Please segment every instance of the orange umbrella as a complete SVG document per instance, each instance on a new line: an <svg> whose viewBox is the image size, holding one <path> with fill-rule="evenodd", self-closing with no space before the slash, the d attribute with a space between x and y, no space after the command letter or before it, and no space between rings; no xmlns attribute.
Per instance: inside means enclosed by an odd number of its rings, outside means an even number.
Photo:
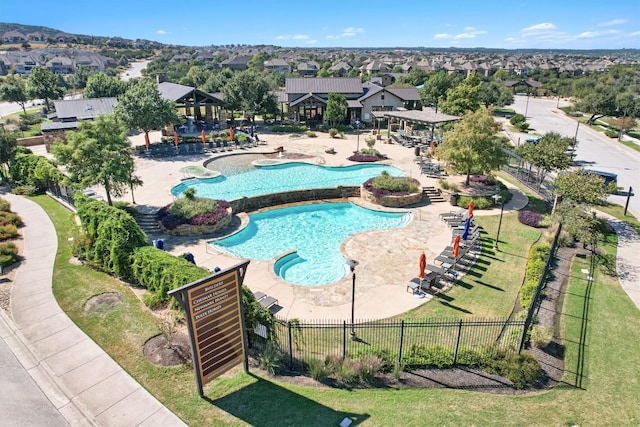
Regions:
<svg viewBox="0 0 640 427"><path fill-rule="evenodd" d="M149 136L147 132L145 132L145 146L148 151L150 143L149 139Z"/></svg>
<svg viewBox="0 0 640 427"><path fill-rule="evenodd" d="M460 235L456 235L453 245L452 255L457 258L459 254L459 249L461 237Z"/></svg>
<svg viewBox="0 0 640 427"><path fill-rule="evenodd" d="M234 131L233 127L230 127L229 129L230 141L233 141L234 139Z"/></svg>
<svg viewBox="0 0 640 427"><path fill-rule="evenodd" d="M435 155L435 149L436 145L435 141L431 141L430 149L430 153L432 156Z"/></svg>
<svg viewBox="0 0 640 427"><path fill-rule="evenodd" d="M419 267L419 277L420 279L424 279L425 275L426 263L426 257L425 253L422 253L420 256Z"/></svg>
<svg viewBox="0 0 640 427"><path fill-rule="evenodd" d="M473 218L474 201L472 200L471 200L468 207L468 216L469 218Z"/></svg>
<svg viewBox="0 0 640 427"><path fill-rule="evenodd" d="M204 130L202 130L201 133L201 140L204 145L206 142L206 135Z"/></svg>
<svg viewBox="0 0 640 427"><path fill-rule="evenodd" d="M178 134L177 132L174 132L174 143L176 147L177 147L179 143L179 139Z"/></svg>

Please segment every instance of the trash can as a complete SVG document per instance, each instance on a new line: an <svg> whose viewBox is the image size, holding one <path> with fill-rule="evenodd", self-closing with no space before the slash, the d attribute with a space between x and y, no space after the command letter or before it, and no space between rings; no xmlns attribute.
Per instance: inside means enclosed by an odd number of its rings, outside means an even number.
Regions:
<svg viewBox="0 0 640 427"><path fill-rule="evenodd" d="M453 206L458 206L458 200L459 194L456 192L452 192L450 196L450 204Z"/></svg>
<svg viewBox="0 0 640 427"><path fill-rule="evenodd" d="M418 157L421 155L421 148L419 147L415 147L414 152L415 156Z"/></svg>

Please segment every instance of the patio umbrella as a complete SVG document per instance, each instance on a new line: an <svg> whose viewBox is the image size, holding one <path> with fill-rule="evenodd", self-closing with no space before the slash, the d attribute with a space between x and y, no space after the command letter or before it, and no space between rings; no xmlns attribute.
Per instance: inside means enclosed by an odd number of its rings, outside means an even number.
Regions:
<svg viewBox="0 0 640 427"><path fill-rule="evenodd" d="M201 140L204 145L206 142L206 135L204 130L205 129L201 130Z"/></svg>
<svg viewBox="0 0 640 427"><path fill-rule="evenodd" d="M468 218L473 218L474 201L472 200L471 200L468 207Z"/></svg>
<svg viewBox="0 0 640 427"><path fill-rule="evenodd" d="M452 254L455 258L457 258L459 254L459 249L461 236L457 234L454 240Z"/></svg>
<svg viewBox="0 0 640 427"><path fill-rule="evenodd" d="M431 141L430 149L430 153L432 156L435 155L435 149L436 145L435 141Z"/></svg>
<svg viewBox="0 0 640 427"><path fill-rule="evenodd" d="M177 147L179 143L179 139L178 134L177 132L174 132L174 143L176 147Z"/></svg>
<svg viewBox="0 0 640 427"><path fill-rule="evenodd" d="M469 218L467 218L465 222L464 228L462 236L462 240L467 240L469 234L471 219Z"/></svg>
<svg viewBox="0 0 640 427"><path fill-rule="evenodd" d="M147 150L149 149L150 141L149 142L149 137L148 133L145 132L145 146Z"/></svg>
<svg viewBox="0 0 640 427"><path fill-rule="evenodd" d="M420 279L424 279L425 275L426 263L426 257L425 253L423 253L420 255L419 264L419 277Z"/></svg>

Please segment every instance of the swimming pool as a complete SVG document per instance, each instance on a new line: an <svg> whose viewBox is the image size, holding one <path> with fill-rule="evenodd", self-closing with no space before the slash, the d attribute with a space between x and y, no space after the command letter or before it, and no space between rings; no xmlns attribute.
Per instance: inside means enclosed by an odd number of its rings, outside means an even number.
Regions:
<svg viewBox="0 0 640 427"><path fill-rule="evenodd" d="M353 234L368 230L398 228L408 223L412 217L410 213L384 212L369 210L350 203L314 203L270 210L250 215L250 221L246 228L235 234L225 238L208 242L215 248L239 257L260 260L269 260L287 251L296 250L296 252L281 258L275 264L275 273L288 282L299 285L312 286L332 283L344 277L348 270L340 248L343 241Z"/></svg>
<svg viewBox="0 0 640 427"><path fill-rule="evenodd" d="M171 191L172 195L179 197L186 189L195 188L197 196L231 201L243 197L249 197L266 194L298 190L320 188L331 188L339 186L358 186L368 179L380 175L381 171L386 171L393 176L405 176L401 170L392 166L377 164L359 164L342 167L328 167L299 162L294 162L260 167L239 167L234 168L226 167L227 171L222 170L223 175L212 178L201 178L188 179L173 187ZM234 162L233 156L228 156L227 162Z"/></svg>

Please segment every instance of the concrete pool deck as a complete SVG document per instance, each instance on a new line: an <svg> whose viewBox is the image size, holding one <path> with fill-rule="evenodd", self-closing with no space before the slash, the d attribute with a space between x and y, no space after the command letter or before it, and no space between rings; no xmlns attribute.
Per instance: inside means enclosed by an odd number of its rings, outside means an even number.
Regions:
<svg viewBox="0 0 640 427"><path fill-rule="evenodd" d="M451 241L451 231L439 217L440 213L456 209L448 203L436 203L405 209L413 214L413 220L403 228L365 232L349 237L342 246L345 257L357 260L356 277L355 318L360 320L387 318L405 312L427 302L432 296L428 294L421 299L406 290L408 282L418 275L419 256L424 251L429 264ZM174 200L169 190L187 176L180 170L190 165L202 165L207 159L237 152L273 152L276 147L283 147L286 152L307 154L313 157L307 160L313 163L335 166L353 164L345 159L357 149L357 135L347 135L342 139L332 139L322 134L317 138L291 138L287 135L259 134L266 145L223 153L210 153L167 158L136 158L136 175L142 179L144 185L134 190L135 203L141 211L152 212ZM273 273L272 261L251 260L244 282L253 292L262 291L278 300L277 315L285 318L350 320L352 278L350 274L334 284L312 287L288 284ZM166 250L178 255L189 251L193 254L198 265L212 270L217 266L224 269L238 263L241 259L218 252L206 243L212 238L161 236L150 236L163 238ZM400 168L409 176L416 178L425 186L434 186L437 180L420 174L413 149L394 144L383 144L378 140L375 147L389 158L388 163ZM526 197L517 191L517 196L505 207L505 211L522 208L526 203ZM143 144L143 135L131 137L133 145ZM478 211L478 215L497 214L499 209ZM367 132L360 136L360 147L366 147ZM151 133L151 141L160 140L160 135ZM127 194L120 199L131 202L131 195ZM104 196L104 190L96 186L95 191ZM327 148L333 148L336 154L326 154Z"/></svg>

